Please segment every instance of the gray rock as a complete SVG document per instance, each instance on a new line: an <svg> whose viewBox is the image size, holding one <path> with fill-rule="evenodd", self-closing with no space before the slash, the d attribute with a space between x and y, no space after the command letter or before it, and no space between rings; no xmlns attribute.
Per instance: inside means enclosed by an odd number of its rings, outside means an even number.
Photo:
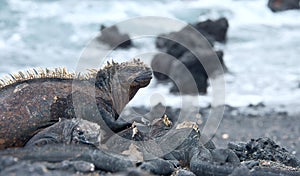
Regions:
<svg viewBox="0 0 300 176"><path fill-rule="evenodd" d="M17 158L21 161L42 162L48 162L57 163L62 162L67 160L74 161L83 161L94 164L95 168L101 170L109 172L117 172L126 170L126 169L134 167L134 164L123 156L114 154L108 152L91 146L85 145L76 144L70 145L58 144L52 145L50 144L40 147L22 148L8 149L0 151L0 156L12 156Z"/></svg>
<svg viewBox="0 0 300 176"><path fill-rule="evenodd" d="M201 22L198 23L194 25L196 29L204 35L209 40L217 41L221 42L225 42L226 40L226 36L229 25L228 20L225 18L221 18L214 21L209 19L205 21Z"/></svg>
<svg viewBox="0 0 300 176"><path fill-rule="evenodd" d="M141 164L140 167L141 169L149 172L154 174L161 175L169 175L173 173L175 169L173 164L170 162L166 160L159 159L155 159L155 160L148 161Z"/></svg>
<svg viewBox="0 0 300 176"><path fill-rule="evenodd" d="M250 172L248 168L244 166L241 166L234 169L234 171L228 176L250 176Z"/></svg>
<svg viewBox="0 0 300 176"><path fill-rule="evenodd" d="M101 42L108 45L113 49L118 48L127 48L132 46L132 42L128 34L121 34L116 26L107 27L103 26L101 26L101 34L97 39Z"/></svg>
<svg viewBox="0 0 300 176"><path fill-rule="evenodd" d="M156 79L160 81L167 81L169 80L169 76L172 63L173 62L175 58L170 55L162 53L158 53L160 54L155 55L151 63L151 67L153 71L153 73Z"/></svg>
<svg viewBox="0 0 300 176"><path fill-rule="evenodd" d="M226 36L229 25L226 18L221 18L215 21L209 20L192 25L188 25L179 31L177 32L172 32L168 34L163 34L157 37L156 42L156 47L167 54L157 54L152 61L151 65L154 71L157 70L153 75L160 81L171 81L175 85L171 88L171 92L175 93L179 92L185 94L190 94L205 93L208 86L208 75L215 73L221 70L227 71L223 58L223 51L214 51L212 48L214 41L225 42L226 40ZM193 76L188 76L187 70ZM220 64L216 63L221 62L221 67L217 68ZM196 86L190 84L196 82ZM177 58L180 62L176 62Z"/></svg>
<svg viewBox="0 0 300 176"><path fill-rule="evenodd" d="M295 9L299 9L300 7L299 3L300 4L299 0L269 0L268 2L268 6L273 12L286 11L284 10Z"/></svg>
<svg viewBox="0 0 300 176"><path fill-rule="evenodd" d="M174 82L174 86L172 87L171 92L179 92L185 94L189 94L206 93L208 85L208 75L212 76L217 75L226 71L228 71L224 63L223 58L223 52L221 51L216 52L209 50L202 50L200 49L195 51L195 53L187 52L181 57L179 59L180 62L173 62L170 71L170 76ZM190 76L187 75L190 74Z"/></svg>
<svg viewBox="0 0 300 176"><path fill-rule="evenodd" d="M187 170L181 169L177 171L175 175L176 176L197 176L192 172Z"/></svg>

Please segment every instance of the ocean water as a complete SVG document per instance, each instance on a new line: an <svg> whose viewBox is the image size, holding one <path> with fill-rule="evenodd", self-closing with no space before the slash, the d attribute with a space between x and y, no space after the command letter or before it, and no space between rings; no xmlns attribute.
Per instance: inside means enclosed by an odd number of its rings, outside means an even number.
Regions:
<svg viewBox="0 0 300 176"><path fill-rule="evenodd" d="M228 40L226 44L217 44L217 48L223 49L225 54L224 59L226 64L230 71L225 77L226 81L226 104L238 107L246 106L250 104L257 104L261 102L270 106L293 109L300 105L300 29L300 10L292 10L279 13L272 13L266 6L268 0L175 0L137 1L90 1L75 2L71 0L58 1L50 0L0 0L0 77L10 73L34 67L60 67L64 66L71 70L76 70L82 51L98 33L101 24L112 25L133 18L143 16L158 16L181 20L187 22L197 22L208 18L215 19L223 16L228 18L230 26L228 33ZM150 86L140 91L131 103L132 106L143 105L149 106L161 101L165 104L175 106L180 106L182 97L169 94L167 86L157 85L155 79ZM146 62L150 63L151 53L156 52L153 37L134 39L134 48L119 51L114 55L114 60L121 61L129 59L136 56L145 57ZM209 89L208 95L200 96L195 105L206 106L211 103L213 92ZM165 26L154 21L152 25L161 31L176 30L183 26Z"/></svg>

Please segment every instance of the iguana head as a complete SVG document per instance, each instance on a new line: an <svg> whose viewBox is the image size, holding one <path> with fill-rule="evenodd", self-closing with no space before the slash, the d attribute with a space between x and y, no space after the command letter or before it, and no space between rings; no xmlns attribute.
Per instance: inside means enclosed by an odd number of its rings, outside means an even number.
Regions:
<svg viewBox="0 0 300 176"><path fill-rule="evenodd" d="M125 106L135 95L139 89L147 86L150 82L152 78L152 72L149 66L145 65L142 61L134 59L135 60L126 62L120 64L112 62L107 64L107 65L97 73L95 85L99 88L107 92L109 95L113 104L113 108L119 113L122 111Z"/></svg>

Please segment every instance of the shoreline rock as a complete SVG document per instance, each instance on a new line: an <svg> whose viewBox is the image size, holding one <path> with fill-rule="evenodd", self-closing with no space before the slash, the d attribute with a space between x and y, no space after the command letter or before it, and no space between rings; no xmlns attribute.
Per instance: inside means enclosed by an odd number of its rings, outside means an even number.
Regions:
<svg viewBox="0 0 300 176"><path fill-rule="evenodd" d="M120 33L119 28L118 30L117 26L106 27L103 25L102 24L100 29L101 33L100 36L97 37L98 41L103 43L109 45L112 49L121 48L125 49L133 46L132 42L129 35Z"/></svg>
<svg viewBox="0 0 300 176"><path fill-rule="evenodd" d="M160 83L165 82L172 82L173 86L169 92L175 93L179 92L185 94L205 94L208 86L208 74L210 75L214 73L222 72L221 69L228 71L223 59L224 51L215 51L211 48L216 41L222 42L226 42L226 35L229 25L226 18L221 18L215 21L209 20L192 25L184 27L180 31L167 34L163 34L157 37L156 42L156 47L166 54L162 54L162 53L155 55L152 61L151 66L154 71L154 76ZM195 30L201 33L204 37L200 39ZM188 71L193 77L187 77L185 73ZM190 83L195 83L197 87L191 88ZM220 68L216 62L222 63Z"/></svg>
<svg viewBox="0 0 300 176"><path fill-rule="evenodd" d="M284 10L300 9L300 1L298 0L269 0L268 3L268 7L269 7L271 11L275 12L286 11Z"/></svg>
<svg viewBox="0 0 300 176"><path fill-rule="evenodd" d="M228 21L226 18L222 17L222 18L215 20L211 20L209 19L205 21L194 24L193 26L210 41L210 40L215 41L222 42L226 42L227 32L229 25Z"/></svg>

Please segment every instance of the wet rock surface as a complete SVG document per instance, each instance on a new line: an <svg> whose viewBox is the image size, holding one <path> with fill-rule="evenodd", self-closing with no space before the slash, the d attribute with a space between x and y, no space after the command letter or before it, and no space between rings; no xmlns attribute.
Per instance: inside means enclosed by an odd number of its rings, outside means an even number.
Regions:
<svg viewBox="0 0 300 176"><path fill-rule="evenodd" d="M223 52L212 49L212 47L216 41L221 42L226 42L226 36L229 25L226 18L221 18L215 21L209 20L197 23L198 24L189 25L177 32L173 32L168 34L163 34L157 37L156 42L156 47L166 54L159 54L155 55L152 61L151 66L154 71L154 75L159 82L173 82L173 86L170 91L174 93L179 92L185 94L190 94L205 93L208 86L208 76L212 76L214 74L222 73L227 70L223 58ZM192 82L197 84L194 87L189 84ZM192 76L187 76L188 73ZM201 32L202 36L199 36Z"/></svg>
<svg viewBox="0 0 300 176"><path fill-rule="evenodd" d="M216 52L196 50L196 56L190 52L186 52L183 56L179 58L179 62L172 63L169 74L172 79L174 83L170 90L171 92L176 93L189 94L206 93L207 91L209 75L218 74L218 72L221 74L227 70L223 60L223 51L216 51ZM222 67L211 61L217 57L218 57L219 61ZM182 76L186 69L187 69L192 76ZM191 86L191 83L194 83L195 81L196 87Z"/></svg>
<svg viewBox="0 0 300 176"><path fill-rule="evenodd" d="M277 12L282 11L293 9L299 9L300 7L300 1L298 0L269 0L268 2L268 6L273 12Z"/></svg>
<svg viewBox="0 0 300 176"><path fill-rule="evenodd" d="M179 57L187 50L181 45L182 43L176 43L179 42L184 41L184 42L183 43L188 44L189 45L186 46L191 47L195 46L203 48L207 46L207 43L204 43L204 40L196 41L196 40L188 42L185 42L185 41L186 40L191 38L193 38L188 35L196 35L189 33L195 29L205 37L204 39L208 40L211 45L213 45L215 41L221 42L225 42L226 40L226 36L229 25L228 20L225 18L221 18L216 20L211 20L209 19L205 21L200 22L190 25L195 28L193 29L187 26L182 29L182 30L177 32L173 32L169 34L164 34L160 36L156 39L156 47L160 49L165 49L169 52L168 53L176 57ZM182 40L173 41L168 39L175 39L173 38L178 39L183 39ZM186 37L188 38L186 39L183 38ZM177 47L177 51L175 50ZM177 53L179 54L174 54Z"/></svg>
<svg viewBox="0 0 300 176"><path fill-rule="evenodd" d="M205 21L197 23L193 25L197 30L209 40L221 42L225 42L227 36L226 36L229 25L228 20L225 18L221 18L216 20L211 20L209 19Z"/></svg>

